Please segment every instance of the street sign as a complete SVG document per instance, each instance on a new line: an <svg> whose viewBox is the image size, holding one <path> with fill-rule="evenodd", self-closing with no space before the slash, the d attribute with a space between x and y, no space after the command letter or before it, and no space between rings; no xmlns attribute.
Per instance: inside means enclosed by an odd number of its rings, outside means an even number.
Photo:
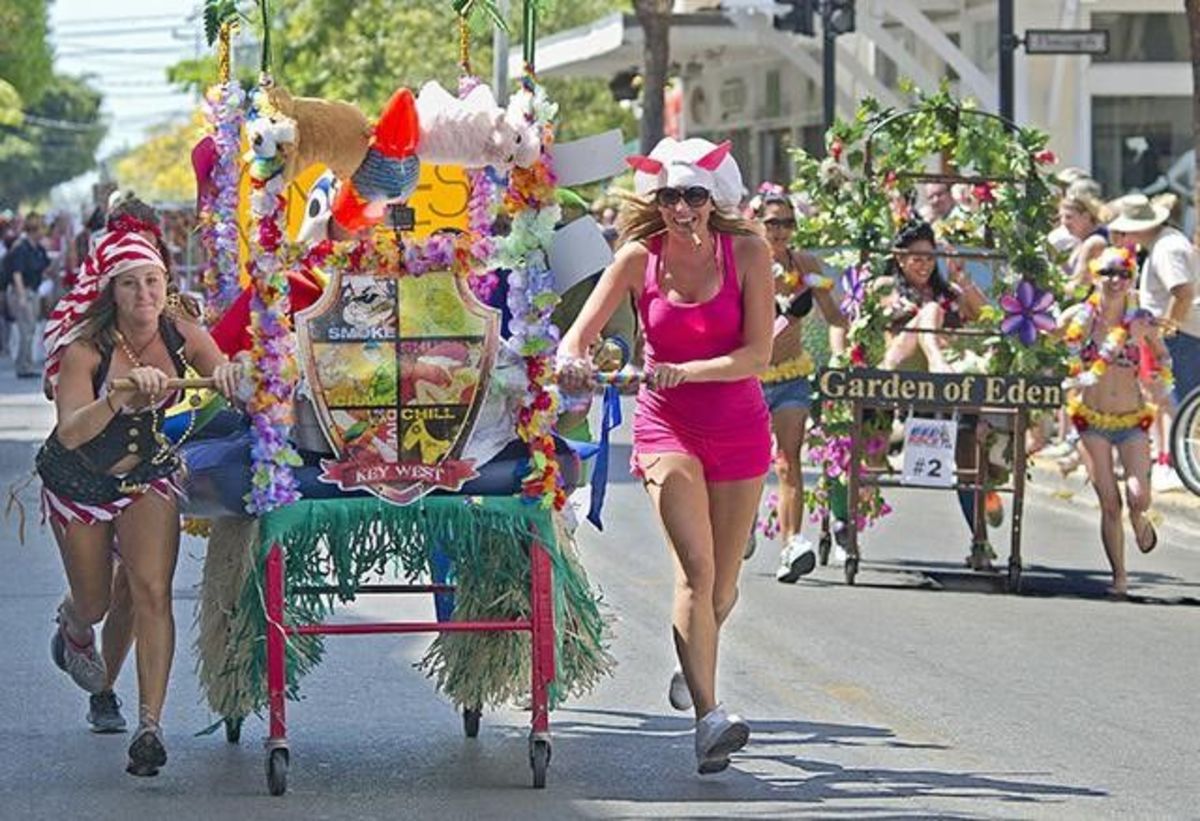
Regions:
<svg viewBox="0 0 1200 821"><path fill-rule="evenodd" d="M1026 54L1037 55L1066 54L1071 55L1100 55L1107 54L1109 47L1109 32L1104 30L1034 29L1026 29L1024 41Z"/></svg>

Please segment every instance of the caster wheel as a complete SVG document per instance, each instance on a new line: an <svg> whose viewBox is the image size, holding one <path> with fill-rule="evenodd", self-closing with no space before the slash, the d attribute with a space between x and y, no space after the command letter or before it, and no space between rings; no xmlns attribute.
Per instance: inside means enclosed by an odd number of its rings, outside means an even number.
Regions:
<svg viewBox="0 0 1200 821"><path fill-rule="evenodd" d="M287 776L289 765L289 751L285 748L278 748L270 751L266 761L266 769L268 788L271 796L282 796L287 790Z"/></svg>
<svg viewBox="0 0 1200 821"><path fill-rule="evenodd" d="M832 537L827 533L821 536L818 545L818 561L820 566L828 566L832 543Z"/></svg>
<svg viewBox="0 0 1200 821"><path fill-rule="evenodd" d="M1010 563L1008 567L1007 589L1009 593L1017 594L1021 592L1022 570L1020 563Z"/></svg>
<svg viewBox="0 0 1200 821"><path fill-rule="evenodd" d="M549 741L542 739L530 741L530 762L533 774L533 787L537 789L544 789L546 782L546 777L551 755L551 749Z"/></svg>
<svg viewBox="0 0 1200 821"><path fill-rule="evenodd" d="M854 585L856 576L858 571L859 562L859 558L855 556L847 556L844 563L844 570L845 580L848 585Z"/></svg>
<svg viewBox="0 0 1200 821"><path fill-rule="evenodd" d="M224 722L225 737L228 743L237 745L240 741L242 726L244 721L244 717L225 717Z"/></svg>
<svg viewBox="0 0 1200 821"><path fill-rule="evenodd" d="M482 711L481 708L472 708L468 707L463 709L462 715L464 731L466 738L476 738L479 734Z"/></svg>

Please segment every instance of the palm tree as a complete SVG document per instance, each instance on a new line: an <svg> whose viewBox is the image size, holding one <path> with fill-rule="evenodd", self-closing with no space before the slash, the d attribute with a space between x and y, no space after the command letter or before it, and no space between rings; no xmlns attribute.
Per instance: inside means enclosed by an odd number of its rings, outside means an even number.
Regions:
<svg viewBox="0 0 1200 821"><path fill-rule="evenodd" d="M1200 0L1185 0L1185 9L1189 21L1194 89L1200 92ZM1196 144L1197 172L1200 172L1200 102L1193 96L1193 138ZM1196 213L1200 215L1200 173L1194 175L1194 191L1193 196ZM1198 218L1192 241L1200 245L1200 219Z"/></svg>
<svg viewBox="0 0 1200 821"><path fill-rule="evenodd" d="M664 134L664 97L670 60L669 47L670 20L673 0L634 0L635 13L643 32L642 115L640 129L640 142L642 154L648 153ZM1187 0L1193 4L1200 0Z"/></svg>

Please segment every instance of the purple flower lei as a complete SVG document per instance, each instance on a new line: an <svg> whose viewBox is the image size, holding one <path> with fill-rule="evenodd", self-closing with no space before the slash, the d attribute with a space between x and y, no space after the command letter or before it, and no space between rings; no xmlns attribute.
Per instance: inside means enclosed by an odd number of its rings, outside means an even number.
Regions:
<svg viewBox="0 0 1200 821"><path fill-rule="evenodd" d="M299 375L295 341L289 321L289 288L281 251L285 232L283 163L281 157L259 158L250 165L252 192L265 195L251 197L250 261L248 268L253 285L251 304L251 323L254 395L248 404L252 430L252 487L247 499L247 510L252 514L262 514L299 500L300 496L292 467L302 463L288 439L293 419L293 396ZM259 89L255 93L253 118L267 105L265 90Z"/></svg>
<svg viewBox="0 0 1200 821"><path fill-rule="evenodd" d="M201 205L201 240L208 260L203 279L206 290L206 309L210 321L215 321L240 294L240 281L238 219L241 134L245 96L239 84L235 81L209 88L203 109L216 147L216 163L213 170L213 196L203 198Z"/></svg>

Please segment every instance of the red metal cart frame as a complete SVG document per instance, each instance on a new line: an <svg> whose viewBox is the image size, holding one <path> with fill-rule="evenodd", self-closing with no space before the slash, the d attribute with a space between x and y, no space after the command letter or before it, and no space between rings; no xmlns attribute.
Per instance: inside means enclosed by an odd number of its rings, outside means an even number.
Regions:
<svg viewBox="0 0 1200 821"><path fill-rule="evenodd" d="M387 622L352 624L308 624L289 626L285 623L285 573L286 551L277 543L272 544L265 561L265 602L267 619L266 656L269 713L266 766L268 786L272 796L285 793L290 758L286 717L286 643L288 635L352 635L528 631L531 636L532 670L531 695L532 712L529 752L534 788L544 788L551 752L549 726L549 686L555 677L555 642L551 559L543 544L536 538L530 543L530 618L509 621L417 622ZM453 593L453 585L364 585L357 588L355 593ZM306 593L334 593L337 588L305 588ZM468 724L468 735L473 735Z"/></svg>

